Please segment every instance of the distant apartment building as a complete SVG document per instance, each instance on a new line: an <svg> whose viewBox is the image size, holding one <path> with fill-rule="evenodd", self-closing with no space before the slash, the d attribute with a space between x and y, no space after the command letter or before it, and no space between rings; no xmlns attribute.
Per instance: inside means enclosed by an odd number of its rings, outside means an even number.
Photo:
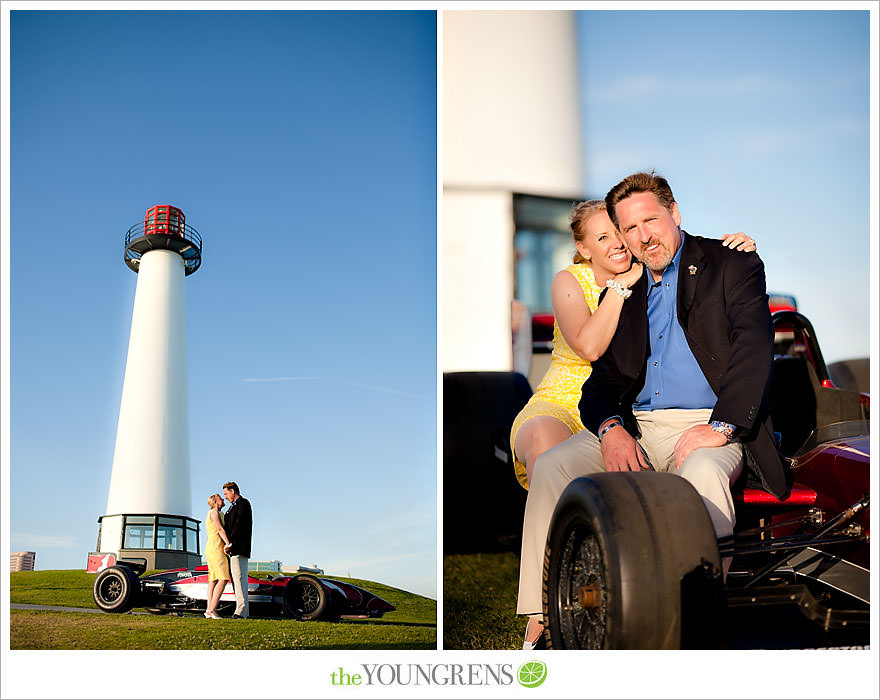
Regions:
<svg viewBox="0 0 880 700"><path fill-rule="evenodd" d="M20 552L12 552L10 555L10 571L34 571L35 552L29 551L22 551Z"/></svg>
<svg viewBox="0 0 880 700"><path fill-rule="evenodd" d="M307 573L321 575L325 573L323 569L319 568L317 564L315 564L311 567L302 565L298 565L294 567L290 566L284 566L282 570L286 573Z"/></svg>
<svg viewBox="0 0 880 700"><path fill-rule="evenodd" d="M282 565L280 560L263 561L257 560L248 560L248 570L254 572L271 572L280 573L282 569Z"/></svg>

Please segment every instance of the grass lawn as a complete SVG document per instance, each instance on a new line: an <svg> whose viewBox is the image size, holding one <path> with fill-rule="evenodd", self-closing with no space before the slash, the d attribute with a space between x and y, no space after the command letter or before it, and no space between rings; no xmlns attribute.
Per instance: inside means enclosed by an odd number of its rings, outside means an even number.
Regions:
<svg viewBox="0 0 880 700"><path fill-rule="evenodd" d="M526 619L515 614L519 569L519 558L511 552L458 555L445 555L444 560L444 577L443 648L453 650L494 649L521 649Z"/></svg>
<svg viewBox="0 0 880 700"><path fill-rule="evenodd" d="M378 619L346 620L339 622L300 622L288 619L209 620L200 615L145 615L23 610L10 609L10 649L436 649L436 601L378 583L341 577L334 577L365 587L396 606L397 610ZM94 575L76 570L15 572L10 574L10 601L19 603L96 609L91 592Z"/></svg>

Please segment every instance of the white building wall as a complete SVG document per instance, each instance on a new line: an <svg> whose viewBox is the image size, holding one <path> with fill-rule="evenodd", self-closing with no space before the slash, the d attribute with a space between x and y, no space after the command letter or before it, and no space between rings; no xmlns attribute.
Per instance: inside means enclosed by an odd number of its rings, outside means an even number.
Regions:
<svg viewBox="0 0 880 700"><path fill-rule="evenodd" d="M512 349L510 319L510 306L513 293L513 277L509 272L513 265L513 212L510 191L463 191L449 190L444 193L444 222L442 282L443 288L443 371L508 369L512 363Z"/></svg>
<svg viewBox="0 0 880 700"><path fill-rule="evenodd" d="M103 553L118 553L121 548L122 536L123 515L115 515L111 516L104 516L101 521L100 532L100 542L99 540L97 551Z"/></svg>
<svg viewBox="0 0 880 700"><path fill-rule="evenodd" d="M512 192L579 198L583 191L583 182L575 17L571 11L446 11L443 22L443 154L442 336L441 363L443 371L478 370L508 370L512 368L510 305L513 298L513 239Z"/></svg>

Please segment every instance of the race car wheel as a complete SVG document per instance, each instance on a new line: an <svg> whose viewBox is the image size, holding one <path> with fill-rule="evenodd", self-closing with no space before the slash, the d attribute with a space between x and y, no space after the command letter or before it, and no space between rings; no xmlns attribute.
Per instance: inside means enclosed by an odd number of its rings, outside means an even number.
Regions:
<svg viewBox="0 0 880 700"><path fill-rule="evenodd" d="M112 566L98 573L93 586L93 597L97 606L105 612L122 613L127 612L135 606L140 592L140 581L134 571L124 566Z"/></svg>
<svg viewBox="0 0 880 700"><path fill-rule="evenodd" d="M674 649L689 646L683 616L696 627L715 624L711 613L695 607L712 606L720 563L714 531L703 502L691 484L675 474L649 472L643 473L605 473L577 479L567 486L554 511L544 559L543 584L543 606L546 640L550 648L575 649ZM713 637L703 634L699 646Z"/></svg>
<svg viewBox="0 0 880 700"><path fill-rule="evenodd" d="M304 621L313 621L332 616L332 606L324 587L318 579L309 575L302 575L294 577L286 583L282 596L282 605L285 615Z"/></svg>

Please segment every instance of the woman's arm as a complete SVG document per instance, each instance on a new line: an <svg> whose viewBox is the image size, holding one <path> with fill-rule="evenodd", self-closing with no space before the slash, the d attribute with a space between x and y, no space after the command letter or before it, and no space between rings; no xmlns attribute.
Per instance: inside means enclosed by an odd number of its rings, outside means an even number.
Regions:
<svg viewBox="0 0 880 700"><path fill-rule="evenodd" d="M611 292L606 293L595 313L591 313L577 279L568 270L562 270L555 276L551 286L551 298L554 315L564 338L573 351L586 361L593 362L605 352L614 334L624 300L619 294ZM751 237L742 232L722 236L723 245L741 252L751 252L756 250L756 243ZM615 276L616 280L628 289L642 274L642 265L636 262L629 271Z"/></svg>
<svg viewBox="0 0 880 700"><path fill-rule="evenodd" d="M622 296L611 290L606 293L595 313L591 313L585 298L583 290L574 275L563 269L554 277L551 287L551 298L554 314L562 335L573 351L586 361L593 362L605 352L616 330L620 312L625 301ZM614 278L625 287L631 286L642 274L642 265L636 262L631 270Z"/></svg>
<svg viewBox="0 0 880 700"><path fill-rule="evenodd" d="M209 517L215 525L222 541L223 541L225 545L229 545L230 543L229 539L222 524L221 523L219 518L218 511L215 509L210 512Z"/></svg>

